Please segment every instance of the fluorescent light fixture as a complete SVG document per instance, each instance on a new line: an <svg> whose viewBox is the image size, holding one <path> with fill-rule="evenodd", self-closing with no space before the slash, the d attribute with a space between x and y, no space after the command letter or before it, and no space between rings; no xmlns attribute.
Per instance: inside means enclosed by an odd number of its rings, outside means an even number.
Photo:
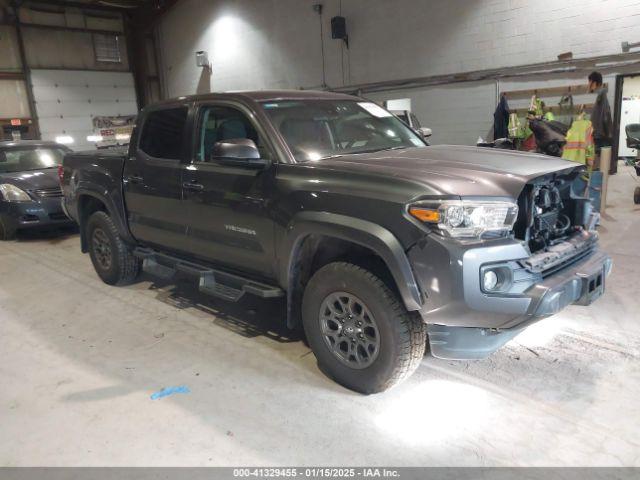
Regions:
<svg viewBox="0 0 640 480"><path fill-rule="evenodd" d="M86 137L88 142L96 143L97 142L101 142L103 141L103 137L100 135L90 135Z"/></svg>
<svg viewBox="0 0 640 480"><path fill-rule="evenodd" d="M61 144L70 144L74 143L74 141L73 137L66 135L63 135L55 137L55 142Z"/></svg>

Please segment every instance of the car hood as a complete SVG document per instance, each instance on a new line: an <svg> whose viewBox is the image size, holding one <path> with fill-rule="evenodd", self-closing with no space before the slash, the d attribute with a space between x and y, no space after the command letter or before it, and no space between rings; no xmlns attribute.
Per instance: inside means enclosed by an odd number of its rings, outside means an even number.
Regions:
<svg viewBox="0 0 640 480"><path fill-rule="evenodd" d="M25 191L39 189L46 189L59 187L59 181L56 168L49 169L35 170L21 172L5 173L0 173L0 184L5 183L11 184Z"/></svg>
<svg viewBox="0 0 640 480"><path fill-rule="evenodd" d="M429 195L482 196L507 197L517 198L526 183L536 177L546 174L579 167L576 163L549 156L500 149L442 145L372 153L348 155L317 161L318 167L322 167L352 172L376 174L419 183L427 188Z"/></svg>

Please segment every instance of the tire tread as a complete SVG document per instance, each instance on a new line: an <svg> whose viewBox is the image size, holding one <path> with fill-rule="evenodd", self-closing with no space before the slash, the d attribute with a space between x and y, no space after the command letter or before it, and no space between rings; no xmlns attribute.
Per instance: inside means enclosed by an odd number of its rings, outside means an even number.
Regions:
<svg viewBox="0 0 640 480"><path fill-rule="evenodd" d="M131 247L126 244L121 238L119 234L116 226L111 217L106 212L98 211L91 215L88 222L88 226L93 222L98 222L108 229L108 233L115 239L114 243L117 251L115 256L117 259L117 278L113 284L116 285L126 285L132 283L136 278L140 271L140 260L133 255Z"/></svg>
<svg viewBox="0 0 640 480"><path fill-rule="evenodd" d="M391 375L378 384L369 385L362 393L377 393L386 390L408 378L417 368L424 357L427 337L426 326L419 315L415 312L408 312L396 294L378 277L363 267L347 262L333 262L319 269L316 274L324 269L338 269L342 272L348 273L362 277L376 292L388 309L392 312L390 320L397 330L400 338L399 353L396 364Z"/></svg>

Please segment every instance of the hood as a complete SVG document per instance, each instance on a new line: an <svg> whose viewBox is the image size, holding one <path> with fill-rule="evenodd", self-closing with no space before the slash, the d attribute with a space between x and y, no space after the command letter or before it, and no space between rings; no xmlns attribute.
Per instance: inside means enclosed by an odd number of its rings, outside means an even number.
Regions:
<svg viewBox="0 0 640 480"><path fill-rule="evenodd" d="M49 168L51 169L34 170L30 171L7 173L0 173L0 183L6 183L14 185L19 188L26 191L38 189L46 189L59 187L59 181L57 173L57 168Z"/></svg>
<svg viewBox="0 0 640 480"><path fill-rule="evenodd" d="M363 154L357 154L317 161L317 166L339 170L366 174L371 173L416 182L425 186L431 195L484 196L517 198L526 183L536 177L546 174L579 167L576 163L549 156L500 149L456 146L433 146Z"/></svg>

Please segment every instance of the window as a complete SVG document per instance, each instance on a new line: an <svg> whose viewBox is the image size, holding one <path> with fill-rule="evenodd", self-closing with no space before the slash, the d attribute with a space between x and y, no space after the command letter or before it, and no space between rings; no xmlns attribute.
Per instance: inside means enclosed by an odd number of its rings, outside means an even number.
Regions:
<svg viewBox="0 0 640 480"><path fill-rule="evenodd" d="M119 41L118 35L110 34L101 34L93 33L93 39L95 58L97 62L114 63L122 63Z"/></svg>
<svg viewBox="0 0 640 480"><path fill-rule="evenodd" d="M66 151L62 149L50 148L25 148L23 149L7 149L4 153L0 152L0 173L20 172L51 168L55 168L62 163L62 159Z"/></svg>
<svg viewBox="0 0 640 480"><path fill-rule="evenodd" d="M215 142L234 139L249 139L254 141L260 153L262 158L269 158L266 147L260 137L253 125L244 114L235 108L218 106L204 108L201 122L199 148L196 157L198 161L208 161Z"/></svg>
<svg viewBox="0 0 640 480"><path fill-rule="evenodd" d="M184 128L186 123L187 113L187 107L180 107L151 112L144 121L139 148L148 155L153 157L165 159L180 159L183 151L184 135Z"/></svg>
<svg viewBox="0 0 640 480"><path fill-rule="evenodd" d="M300 101L286 101L266 102L262 105L272 123L279 131L297 161L316 160L329 157L386 150L426 146L424 141L403 122L374 103L339 100L302 100Z"/></svg>

